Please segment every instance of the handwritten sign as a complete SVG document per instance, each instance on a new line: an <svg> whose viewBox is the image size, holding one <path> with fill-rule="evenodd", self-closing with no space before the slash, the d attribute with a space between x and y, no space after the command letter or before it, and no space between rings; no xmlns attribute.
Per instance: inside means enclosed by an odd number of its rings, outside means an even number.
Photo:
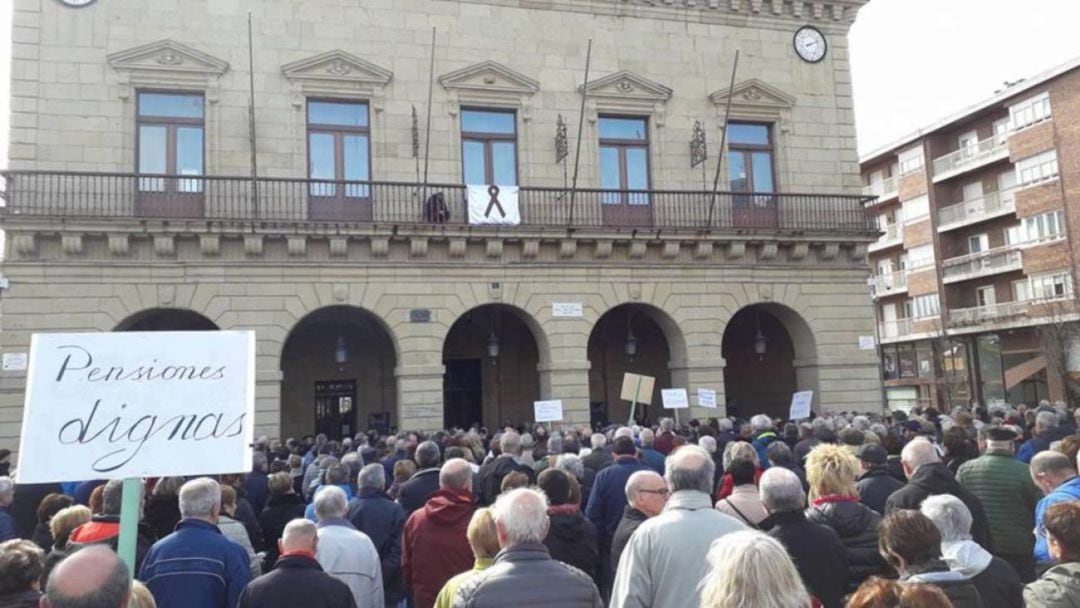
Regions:
<svg viewBox="0 0 1080 608"><path fill-rule="evenodd" d="M811 413L811 407L813 395L813 391L801 391L793 394L789 414L789 420L794 421L809 418Z"/></svg>
<svg viewBox="0 0 1080 608"><path fill-rule="evenodd" d="M547 400L545 401L538 401L534 402L534 416L536 422L550 422L563 420L563 402L560 400Z"/></svg>
<svg viewBox="0 0 1080 608"><path fill-rule="evenodd" d="M623 400L630 401L636 403L651 404L655 381L655 378L637 374L625 373L620 395Z"/></svg>
<svg viewBox="0 0 1080 608"><path fill-rule="evenodd" d="M664 409L684 409L689 408L689 402L687 390L683 388L677 388L673 389L662 389L661 394Z"/></svg>
<svg viewBox="0 0 1080 608"><path fill-rule="evenodd" d="M876 346L875 336L859 336L859 350L874 350Z"/></svg>
<svg viewBox="0 0 1080 608"><path fill-rule="evenodd" d="M716 391L711 389L699 388L697 392L698 394L698 403L700 407L716 409L717 407L717 396Z"/></svg>
<svg viewBox="0 0 1080 608"><path fill-rule="evenodd" d="M34 483L92 479L236 473L250 471L254 411L255 341L253 332L220 331L216 332L137 332L66 334L36 334L32 336L20 449L19 483Z"/></svg>
<svg viewBox="0 0 1080 608"><path fill-rule="evenodd" d="M579 302L575 303L559 302L552 302L552 316L556 318L578 318L583 317L583 304Z"/></svg>

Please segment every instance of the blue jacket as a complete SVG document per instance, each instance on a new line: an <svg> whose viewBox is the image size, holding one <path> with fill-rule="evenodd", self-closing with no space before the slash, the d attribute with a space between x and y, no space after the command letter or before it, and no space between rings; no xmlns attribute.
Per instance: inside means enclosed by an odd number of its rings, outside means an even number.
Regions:
<svg viewBox="0 0 1080 608"><path fill-rule="evenodd" d="M615 462L598 473L592 487L586 509L586 517L596 528L601 547L609 547L627 504L625 489L628 478L636 471L651 470L631 455L616 456Z"/></svg>
<svg viewBox="0 0 1080 608"><path fill-rule="evenodd" d="M644 463L651 469L663 476L665 469L665 456L651 447L646 448L642 448L642 454Z"/></svg>
<svg viewBox="0 0 1080 608"><path fill-rule="evenodd" d="M1053 561L1049 555L1044 524L1044 516L1048 508L1053 504L1080 499L1080 476L1075 476L1060 485L1038 502L1035 514L1035 524L1036 540L1034 550L1035 559L1040 564L1049 564Z"/></svg>
<svg viewBox="0 0 1080 608"><path fill-rule="evenodd" d="M324 486L320 485L312 492L312 503L306 506L305 517L309 520L317 523L317 518L315 513L314 498ZM354 493L350 484L340 484L336 486L342 489L346 493L346 497L350 502L354 497Z"/></svg>
<svg viewBox="0 0 1080 608"><path fill-rule="evenodd" d="M383 588L387 606L395 605L406 597L401 574L401 547L403 528L406 520L404 508L383 492L364 488L351 503L348 518L354 527L368 536L378 552L382 566Z"/></svg>
<svg viewBox="0 0 1080 608"><path fill-rule="evenodd" d="M384 459L382 463L385 471L385 477L388 481L393 479L393 471L394 467L398 461L407 459L408 455L406 451L402 450L398 450Z"/></svg>
<svg viewBox="0 0 1080 608"><path fill-rule="evenodd" d="M248 473L244 483L244 488L247 499L256 515L262 512L269 500L268 476L266 472L260 471L253 471Z"/></svg>
<svg viewBox="0 0 1080 608"><path fill-rule="evenodd" d="M15 527L14 520L6 508L0 507L0 542L11 540L17 538Z"/></svg>
<svg viewBox="0 0 1080 608"><path fill-rule="evenodd" d="M1052 442L1064 438L1061 434L1055 430L1046 432L1042 435L1032 437L1023 443L1017 451L1016 459L1029 465L1035 455L1049 449Z"/></svg>
<svg viewBox="0 0 1080 608"><path fill-rule="evenodd" d="M155 543L143 562L138 578L145 583L155 598L158 608L236 608L241 593L250 580L249 558L244 548L222 535L216 526L202 520L184 519L178 524L175 532Z"/></svg>
<svg viewBox="0 0 1080 608"><path fill-rule="evenodd" d="M760 434L752 441L752 445L758 454L760 466L763 471L769 468L769 462L767 456L767 446L780 439L774 431L765 431Z"/></svg>

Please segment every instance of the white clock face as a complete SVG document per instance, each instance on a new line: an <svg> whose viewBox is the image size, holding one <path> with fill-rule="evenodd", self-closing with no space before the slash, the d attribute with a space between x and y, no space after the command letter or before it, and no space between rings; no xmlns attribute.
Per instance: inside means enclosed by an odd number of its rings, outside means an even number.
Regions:
<svg viewBox="0 0 1080 608"><path fill-rule="evenodd" d="M70 7L79 8L87 6L93 3L96 0L58 0L63 4Z"/></svg>
<svg viewBox="0 0 1080 608"><path fill-rule="evenodd" d="M797 30L794 39L794 46L797 53L803 60L812 63L817 63L824 59L827 51L827 42L823 34L815 28L807 26Z"/></svg>

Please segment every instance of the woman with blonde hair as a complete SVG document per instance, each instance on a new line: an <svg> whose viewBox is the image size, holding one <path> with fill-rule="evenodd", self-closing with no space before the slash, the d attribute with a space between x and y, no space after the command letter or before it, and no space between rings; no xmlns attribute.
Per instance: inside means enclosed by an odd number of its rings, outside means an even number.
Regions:
<svg viewBox="0 0 1080 608"><path fill-rule="evenodd" d="M75 529L91 520L91 512L88 507L80 505L73 505L57 512L50 520L50 530L54 540L53 546L44 559L44 568L41 580L41 584L43 589L52 569L68 555L67 545L71 534Z"/></svg>
<svg viewBox="0 0 1080 608"><path fill-rule="evenodd" d="M755 470L753 480L754 485L757 485L763 472L757 450L749 443L741 441L735 441L730 443L725 447L722 458L723 469L724 473L720 482L716 497L718 501L726 498L731 495L735 487L734 480L729 470L735 461L748 461L753 463Z"/></svg>
<svg viewBox="0 0 1080 608"><path fill-rule="evenodd" d="M850 575L848 584L851 591L871 576L885 574L890 570L878 551L878 528L882 517L860 502L856 484L859 467L857 460L843 447L831 444L823 444L814 448L807 457L806 471L810 489L809 495L810 507L807 511L807 519L815 523L827 526L837 532L844 546Z"/></svg>
<svg viewBox="0 0 1080 608"><path fill-rule="evenodd" d="M133 580L131 590L128 608L156 608L156 602L149 590L143 583L137 580Z"/></svg>
<svg viewBox="0 0 1080 608"><path fill-rule="evenodd" d="M463 583L492 565L493 559L500 549L494 520L488 507L475 510L473 514L467 529L467 538L475 559L473 569L459 574L451 578L440 591L436 599L435 608L451 608L457 591Z"/></svg>
<svg viewBox="0 0 1080 608"><path fill-rule="evenodd" d="M811 600L789 555L780 542L763 533L755 531L741 531L726 535L713 543L707 557L711 568L702 583L700 608L810 608Z"/></svg>

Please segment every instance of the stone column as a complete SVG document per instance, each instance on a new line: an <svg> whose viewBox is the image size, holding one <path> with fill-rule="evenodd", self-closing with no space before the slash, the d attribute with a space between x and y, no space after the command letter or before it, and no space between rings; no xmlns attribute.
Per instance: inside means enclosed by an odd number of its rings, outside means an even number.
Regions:
<svg viewBox="0 0 1080 608"><path fill-rule="evenodd" d="M671 369L673 386L687 388L691 405L685 421L682 418L684 412L680 412L680 421L684 423L691 418L703 419L726 416L724 376L725 362L723 358L718 357L710 361L689 362L677 367L673 363ZM704 388L716 390L717 409L699 407L697 388Z"/></svg>
<svg viewBox="0 0 1080 608"><path fill-rule="evenodd" d="M538 365L542 399L559 399L563 401L564 422L575 424L588 424L590 420L589 403L589 377L590 361L586 360L556 360Z"/></svg>
<svg viewBox="0 0 1080 608"><path fill-rule="evenodd" d="M398 399L397 426L401 430L435 431L443 428L444 397L443 388L444 365L439 364L402 365L395 368L395 375L397 379Z"/></svg>
<svg viewBox="0 0 1080 608"><path fill-rule="evenodd" d="M283 372L277 368L277 359L269 356L259 356L256 360L255 403L254 437L264 434L272 438L278 438L284 441L282 434L281 396L282 390Z"/></svg>

